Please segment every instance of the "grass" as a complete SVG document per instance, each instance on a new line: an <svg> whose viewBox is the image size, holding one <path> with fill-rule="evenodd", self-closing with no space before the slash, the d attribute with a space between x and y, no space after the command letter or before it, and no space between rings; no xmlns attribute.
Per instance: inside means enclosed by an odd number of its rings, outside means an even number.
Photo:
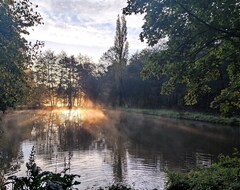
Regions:
<svg viewBox="0 0 240 190"><path fill-rule="evenodd" d="M154 115L164 117L170 118L183 119L196 121L207 122L211 123L227 125L234 126L240 126L240 117L226 117L219 115L215 115L207 113L195 112L183 111L179 111L160 109L143 109L127 108L129 109L124 109L124 111L139 113L150 115Z"/></svg>

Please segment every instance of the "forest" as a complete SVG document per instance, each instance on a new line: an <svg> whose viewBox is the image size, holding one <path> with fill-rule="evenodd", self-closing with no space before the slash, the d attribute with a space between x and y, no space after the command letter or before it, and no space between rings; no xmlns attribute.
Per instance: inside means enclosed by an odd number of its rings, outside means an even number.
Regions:
<svg viewBox="0 0 240 190"><path fill-rule="evenodd" d="M211 7L206 14L206 6L211 6L207 3L197 2L186 3L175 1L169 2L165 1L148 3L143 1L128 1L128 6L122 10L125 15L136 13L145 13L143 30L139 37L142 41L146 40L150 47L130 55L128 50L129 44L127 40L127 23L124 15L117 17L115 38L112 47L102 55L98 64L94 63L88 55L68 55L64 52L57 54L50 50L44 52L40 51L44 43L38 41L34 44L27 42L23 35L29 34L29 28L43 24L41 15L33 10L33 5L28 1L21 1L15 4L11 1L1 1L1 60L0 107L3 112L9 107L17 108L26 106L30 108L35 108L43 106L66 106L70 107L79 106L88 99L108 107L157 108L192 110L206 112L220 113L226 115L238 115L240 107L239 50L239 22L238 18L239 4L235 1L220 1L212 2ZM229 19L225 19L226 15Z"/></svg>

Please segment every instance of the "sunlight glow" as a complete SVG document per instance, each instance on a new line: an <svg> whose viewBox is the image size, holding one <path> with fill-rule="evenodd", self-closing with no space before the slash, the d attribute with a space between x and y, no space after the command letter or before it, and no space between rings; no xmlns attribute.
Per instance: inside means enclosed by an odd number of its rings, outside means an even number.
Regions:
<svg viewBox="0 0 240 190"><path fill-rule="evenodd" d="M70 110L68 109L61 109L59 113L60 115L61 113L61 118L64 120L76 121L80 121L88 123L96 124L106 119L106 117L101 109L95 108L75 108Z"/></svg>
<svg viewBox="0 0 240 190"><path fill-rule="evenodd" d="M83 122L91 124L96 124L106 119L106 117L103 111L100 106L96 106L93 102L88 99L83 99L81 102L81 106L77 106L72 108L73 109L68 109L68 108L61 105L61 103L59 103L58 102L57 107L53 112L57 114L62 121L66 121L67 120L75 122Z"/></svg>

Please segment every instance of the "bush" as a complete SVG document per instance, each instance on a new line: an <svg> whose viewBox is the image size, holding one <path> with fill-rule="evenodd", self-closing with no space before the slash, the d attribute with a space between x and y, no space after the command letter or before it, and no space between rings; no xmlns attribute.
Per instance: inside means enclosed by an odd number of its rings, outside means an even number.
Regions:
<svg viewBox="0 0 240 190"><path fill-rule="evenodd" d="M200 169L193 170L187 173L168 173L167 190L240 190L240 153L236 151L232 156L220 156L217 163L213 164L210 168Z"/></svg>
<svg viewBox="0 0 240 190"><path fill-rule="evenodd" d="M73 180L77 177L81 176L77 175L66 174L67 168L65 168L63 172L59 173L55 173L48 171L41 172L41 168L36 165L34 157L35 153L35 150L33 146L30 156L29 161L26 165L27 167L27 177L23 177L11 176L7 178L7 182L5 183L5 187L9 184L13 184L13 190L70 190L74 189L73 186L76 185L80 184L80 182Z"/></svg>

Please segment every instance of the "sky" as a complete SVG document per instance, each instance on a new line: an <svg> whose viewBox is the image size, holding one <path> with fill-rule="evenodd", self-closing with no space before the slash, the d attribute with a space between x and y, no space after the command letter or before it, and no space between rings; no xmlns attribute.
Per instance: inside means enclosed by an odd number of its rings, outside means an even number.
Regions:
<svg viewBox="0 0 240 190"><path fill-rule="evenodd" d="M80 53L92 57L93 61L97 63L102 54L108 50L114 43L117 14L121 14L123 8L127 5L125 0L30 0L34 4L38 5L37 11L42 15L44 24L38 26L32 30L27 38L30 41L40 40L41 41L45 41L45 46L42 50L49 49L54 50L57 54L63 50L65 51L70 55L77 55ZM139 40L139 35L141 31L141 27L143 24L143 15L132 15L130 16L126 16L128 32L129 51L131 55L137 51L145 48L147 45Z"/></svg>

